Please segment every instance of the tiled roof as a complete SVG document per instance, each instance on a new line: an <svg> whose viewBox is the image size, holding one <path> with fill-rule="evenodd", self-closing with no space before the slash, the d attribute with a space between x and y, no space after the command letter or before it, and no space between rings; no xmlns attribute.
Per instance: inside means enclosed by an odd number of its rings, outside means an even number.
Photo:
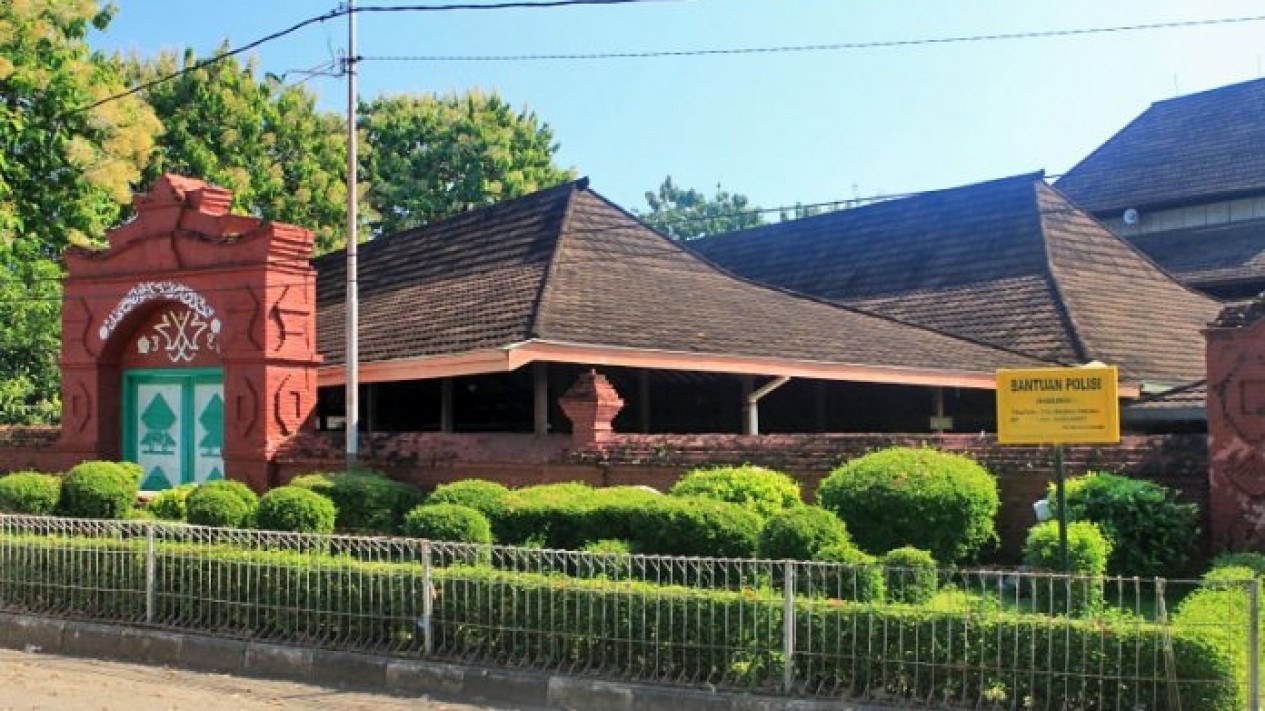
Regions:
<svg viewBox="0 0 1265 711"><path fill-rule="evenodd" d="M360 359L365 362L483 350L529 339L542 280L547 272L574 185L564 184L496 207L475 210L421 228L363 243L358 250ZM318 350L330 365L345 362L345 253L341 251L317 258Z"/></svg>
<svg viewBox="0 0 1265 711"><path fill-rule="evenodd" d="M1030 174L910 197L690 242L704 256L744 276L1058 362L1079 364L1092 359L1119 365L1125 378L1185 383L1204 374L1202 329L1218 312L1218 303L1181 285L1046 184L1040 174Z"/></svg>
<svg viewBox="0 0 1265 711"><path fill-rule="evenodd" d="M1265 281L1265 218L1209 226L1193 227L1140 235L1130 238L1134 245L1161 266L1187 284L1197 287L1212 287L1238 283L1260 283Z"/></svg>
<svg viewBox="0 0 1265 711"><path fill-rule="evenodd" d="M861 365L988 372L998 367L1032 367L1040 363L1028 357L733 277L647 227L594 192L582 180L365 244L359 249L361 359L367 361L458 353L507 346L531 339L618 348L777 358ZM343 361L343 252L318 259L318 349L330 365Z"/></svg>
<svg viewBox="0 0 1265 711"><path fill-rule="evenodd" d="M1206 406L1207 390L1207 380L1200 380L1157 393L1147 395L1125 405L1122 409L1122 416L1126 419L1142 419L1148 417L1163 417L1170 420L1174 412L1188 412L1199 419L1203 419Z"/></svg>
<svg viewBox="0 0 1265 711"><path fill-rule="evenodd" d="M1056 181L1056 186L1077 204L1097 214L1117 213L1131 207L1140 209L1174 206L1265 191L1265 79L1260 79L1157 102Z"/></svg>

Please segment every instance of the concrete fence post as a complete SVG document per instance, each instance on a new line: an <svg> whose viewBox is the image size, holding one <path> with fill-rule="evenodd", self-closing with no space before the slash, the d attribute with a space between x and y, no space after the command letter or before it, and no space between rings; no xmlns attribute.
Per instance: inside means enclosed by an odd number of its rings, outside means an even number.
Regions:
<svg viewBox="0 0 1265 711"><path fill-rule="evenodd" d="M783 643L784 669L783 678L783 691L788 694L792 693L795 681L794 657L796 636L796 612L795 605L796 583L796 562L792 560L784 560Z"/></svg>
<svg viewBox="0 0 1265 711"><path fill-rule="evenodd" d="M432 579L432 554L430 540L422 540L421 545L421 553L423 573L423 603L422 618L423 652L425 656L431 656L434 650L433 629L433 603L435 595Z"/></svg>
<svg viewBox="0 0 1265 711"><path fill-rule="evenodd" d="M156 592L155 588L156 582L155 525L151 522L146 525L145 585L145 620L147 624L153 624L155 620L156 606Z"/></svg>
<svg viewBox="0 0 1265 711"><path fill-rule="evenodd" d="M1257 576L1249 582L1249 623L1250 627L1248 632L1249 646L1249 704L1252 711L1261 711L1260 682L1261 667L1260 646L1260 580Z"/></svg>

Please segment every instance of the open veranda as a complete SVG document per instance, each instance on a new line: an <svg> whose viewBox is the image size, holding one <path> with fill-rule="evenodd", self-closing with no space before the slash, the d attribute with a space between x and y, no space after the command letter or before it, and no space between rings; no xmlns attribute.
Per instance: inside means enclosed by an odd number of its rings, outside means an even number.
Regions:
<svg viewBox="0 0 1265 711"><path fill-rule="evenodd" d="M791 696L909 702L945 707L1027 709L1243 709L1255 693L1259 672L1259 581L1208 577L1201 581L1075 576L964 569L925 571L830 563L609 554L439 542L407 538L329 536L205 527L149 521L112 521L0 515L0 610L371 653L516 667L614 679Z"/></svg>

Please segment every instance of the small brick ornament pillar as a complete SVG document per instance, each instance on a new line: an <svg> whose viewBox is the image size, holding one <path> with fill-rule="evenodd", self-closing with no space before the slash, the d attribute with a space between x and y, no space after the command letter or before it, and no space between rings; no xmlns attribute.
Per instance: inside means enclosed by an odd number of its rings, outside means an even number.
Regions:
<svg viewBox="0 0 1265 711"><path fill-rule="evenodd" d="M1211 539L1215 550L1265 548L1265 302L1259 297L1249 304L1226 307L1205 333L1207 348L1207 407L1209 442L1209 515Z"/></svg>
<svg viewBox="0 0 1265 711"><path fill-rule="evenodd" d="M586 373L582 373L559 400L559 404L572 424L572 444L575 449L587 448L608 442L613 434L611 423L623 407L625 403L604 375L591 369Z"/></svg>

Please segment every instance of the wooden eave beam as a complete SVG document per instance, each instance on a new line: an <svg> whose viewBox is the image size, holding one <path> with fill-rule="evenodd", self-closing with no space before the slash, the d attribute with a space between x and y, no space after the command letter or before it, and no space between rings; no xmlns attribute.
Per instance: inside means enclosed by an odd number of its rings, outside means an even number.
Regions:
<svg viewBox="0 0 1265 711"><path fill-rule="evenodd" d="M977 371L868 365L749 356L614 347L541 340L533 340L498 348L459 354L418 358L362 362L360 367L361 382L384 382L439 378L513 371L525 365L539 361L586 365L721 373L929 387L950 387L995 390L995 374L990 371ZM343 366L337 365L320 368L318 378L319 387L343 384ZM1125 398L1139 397L1140 389L1137 383L1120 383L1119 394Z"/></svg>

